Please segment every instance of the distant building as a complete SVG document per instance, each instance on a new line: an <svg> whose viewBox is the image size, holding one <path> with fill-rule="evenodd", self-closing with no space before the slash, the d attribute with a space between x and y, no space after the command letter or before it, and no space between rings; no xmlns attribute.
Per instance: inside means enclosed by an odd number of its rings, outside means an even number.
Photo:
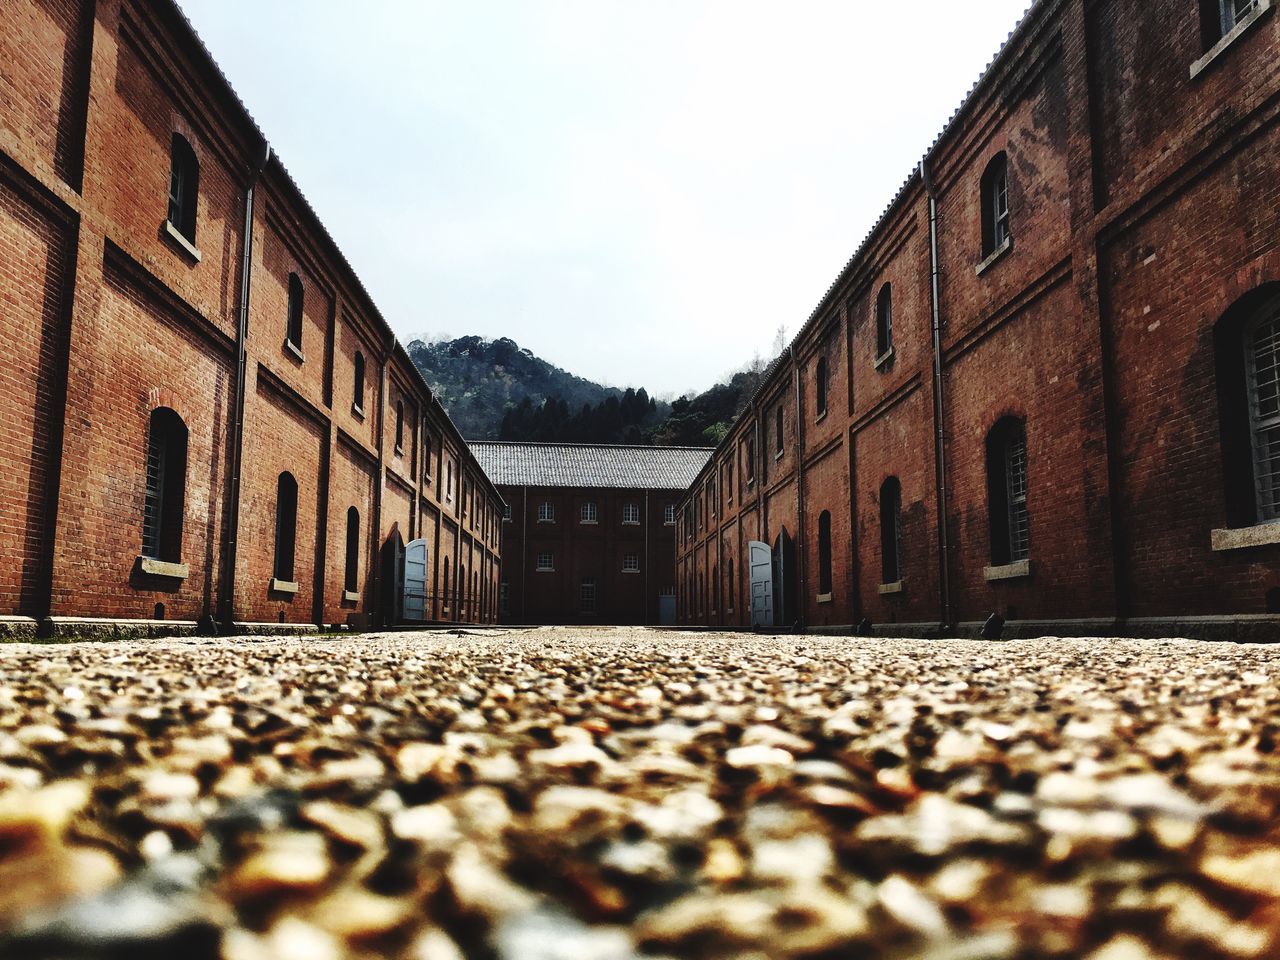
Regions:
<svg viewBox="0 0 1280 960"><path fill-rule="evenodd" d="M6 401L0 419L0 634L183 633L214 617L227 629L313 629L318 624L494 620L502 501L336 244L172 0L99 0L95 3L4 0L0 15L0 379Z"/></svg>
<svg viewBox="0 0 1280 960"><path fill-rule="evenodd" d="M848 629L865 621L893 634L971 633L994 611L1017 633L1097 636L1109 633L1280 638L1280 70L1280 21L1262 0L1147 0L1143 3L1038 1L820 302L690 490L681 510L679 573L681 624Z"/></svg>
<svg viewBox="0 0 1280 960"><path fill-rule="evenodd" d="M499 618L502 623L630 625L676 623L675 532L677 502L709 459L709 449L517 443L473 442L470 447L477 461L498 488L507 505L502 541L503 560L499 590Z"/></svg>

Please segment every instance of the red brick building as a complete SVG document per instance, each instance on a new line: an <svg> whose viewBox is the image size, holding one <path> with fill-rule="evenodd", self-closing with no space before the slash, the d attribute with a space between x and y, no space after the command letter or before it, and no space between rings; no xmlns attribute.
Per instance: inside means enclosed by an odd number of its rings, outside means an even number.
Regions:
<svg viewBox="0 0 1280 960"><path fill-rule="evenodd" d="M1280 637L1280 270L1280 26L1269 0L1038 0L810 317L682 503L677 577L682 624L747 625L756 621L832 629L862 624L902 634L971 629L995 612L1015 631Z"/></svg>
<svg viewBox="0 0 1280 960"><path fill-rule="evenodd" d="M6 346L0 379L7 402L0 421L0 631L183 631L211 617L228 626L453 620L490 622L496 619L501 500L346 261L176 6L169 0L7 0L0 9L0 334Z"/></svg>
<svg viewBox="0 0 1280 960"><path fill-rule="evenodd" d="M676 615L674 566L676 505L711 453L710 449L484 442L472 442L472 450L480 465L497 485L508 506L503 531L499 616L502 623L632 625L674 623Z"/></svg>

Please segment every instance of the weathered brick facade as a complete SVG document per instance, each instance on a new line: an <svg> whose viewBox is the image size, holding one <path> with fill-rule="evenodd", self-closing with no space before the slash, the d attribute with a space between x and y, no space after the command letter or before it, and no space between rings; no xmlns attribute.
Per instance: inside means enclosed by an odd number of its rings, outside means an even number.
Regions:
<svg viewBox="0 0 1280 960"><path fill-rule="evenodd" d="M711 454L708 449L485 442L471 443L479 463L494 480L510 509L504 523L499 601L499 622L514 624L670 625L675 623L675 509L689 481Z"/></svg>
<svg viewBox="0 0 1280 960"><path fill-rule="evenodd" d="M0 376L6 402L0 430L0 631L120 629L185 630L207 616L227 624L389 623L405 619L402 547L425 540L424 620L495 622L502 501L284 167L268 154L264 138L176 7L167 0L13 0L0 7L0 334L7 348ZM198 166L192 237L173 224L175 134L188 144ZM143 519L161 490L178 491L178 504L162 523L179 541L164 558L148 555ZM154 467L153 413L173 411L186 429L184 453ZM278 492L286 472L296 488L296 507L284 528ZM466 582L445 582L445 567L468 570Z"/></svg>
<svg viewBox="0 0 1280 960"><path fill-rule="evenodd" d="M747 625L751 620L748 543L796 544L775 590L786 604L778 625L817 628L872 624L877 630L926 634L972 627L997 612L1014 632L1137 633L1280 637L1280 528L1254 496L1265 484L1248 448L1257 428L1245 390L1246 327L1261 322L1280 282L1280 34L1271 0L1233 10L1224 36L1218 0L1039 0L813 313L681 505L677 567L682 624ZM1005 556L1012 466L993 467L1008 423L1024 435L1028 556ZM885 583L881 495L891 477L901 486L899 579ZM1010 240L1003 245L991 199L1003 155ZM823 512L831 514L831 590L823 594L818 526ZM886 283L892 286L892 352L882 350L876 308ZM827 357L827 413L818 410L817 362ZM777 407L784 415L783 454L774 459Z"/></svg>

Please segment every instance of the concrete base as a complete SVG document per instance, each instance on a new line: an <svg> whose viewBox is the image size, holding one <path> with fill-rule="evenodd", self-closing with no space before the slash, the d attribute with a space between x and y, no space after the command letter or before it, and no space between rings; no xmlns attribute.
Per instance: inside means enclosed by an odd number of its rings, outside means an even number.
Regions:
<svg viewBox="0 0 1280 960"><path fill-rule="evenodd" d="M93 640L100 641L194 636L198 629L195 621L136 620L78 617L47 617L40 624L40 637L57 641Z"/></svg>
<svg viewBox="0 0 1280 960"><path fill-rule="evenodd" d="M0 616L0 642L7 641L27 641L37 639L39 635L39 622L33 618L17 616Z"/></svg>
<svg viewBox="0 0 1280 960"><path fill-rule="evenodd" d="M278 636L299 636L312 635L320 632L321 628L314 624L304 624L269 622L237 622L232 625L231 634L238 636L257 636L261 637Z"/></svg>

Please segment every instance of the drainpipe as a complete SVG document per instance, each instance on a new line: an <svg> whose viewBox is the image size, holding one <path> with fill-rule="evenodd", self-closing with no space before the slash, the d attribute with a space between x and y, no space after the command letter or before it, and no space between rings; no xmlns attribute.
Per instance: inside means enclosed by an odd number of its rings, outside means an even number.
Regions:
<svg viewBox="0 0 1280 960"><path fill-rule="evenodd" d="M522 553L521 572L522 576L521 589L521 622L526 625L529 623L527 612L527 584L528 580L527 571L529 554L528 533L528 487L526 484L523 489L522 524L522 534L521 541Z"/></svg>
<svg viewBox="0 0 1280 960"><path fill-rule="evenodd" d="M947 516L947 484L945 434L945 408L940 297L939 293L940 271L938 252L938 216L936 186L933 180L928 157L921 162L921 173L928 197L931 278L931 300L933 355L935 436L935 485L937 492L940 603L941 625L945 631L952 623L949 573L949 550Z"/></svg>
<svg viewBox="0 0 1280 960"><path fill-rule="evenodd" d="M645 528L644 551L644 589L642 607L642 625L648 625L650 621L649 609L650 595L650 527L651 520L650 511L650 491L646 489L645 494L645 501L643 517Z"/></svg>
<svg viewBox="0 0 1280 960"><path fill-rule="evenodd" d="M243 449L247 362L247 344L252 263L253 230L256 190L260 178L271 157L271 147L265 140L251 173L246 193L237 338L237 362L235 376L234 410L231 425L230 445L232 466L228 506L227 536L223 551L224 566L221 619L223 632L230 634L234 618L240 496Z"/></svg>
<svg viewBox="0 0 1280 960"><path fill-rule="evenodd" d="M800 371L793 343L789 348L793 370L795 388L796 430L797 438L796 443L797 457L796 461L797 523L797 560L799 579L799 596L797 616L797 623L801 630L806 626L806 609L808 593L806 556L805 544L807 543L805 517L804 489L803 485L804 473L804 418L802 414L802 389L800 377Z"/></svg>

